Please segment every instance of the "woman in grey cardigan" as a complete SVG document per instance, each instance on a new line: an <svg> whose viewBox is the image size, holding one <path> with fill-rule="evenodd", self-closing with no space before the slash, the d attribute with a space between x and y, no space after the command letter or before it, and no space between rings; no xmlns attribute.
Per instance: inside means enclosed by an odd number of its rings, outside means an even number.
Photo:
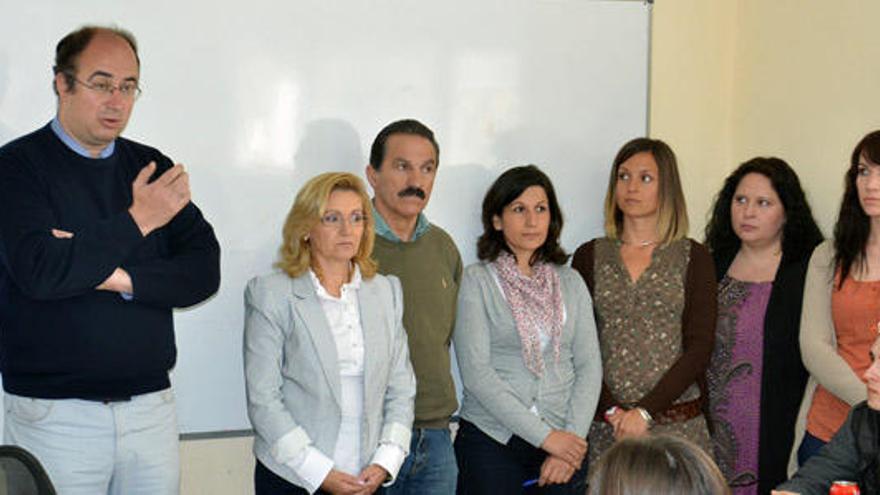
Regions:
<svg viewBox="0 0 880 495"><path fill-rule="evenodd" d="M453 339L464 388L460 428L454 444L459 468L458 494L520 493L526 489L549 494L583 494L585 487L585 438L597 404L601 381L601 362L590 297L581 276L564 265L568 257L558 243L563 221L551 181L536 166L510 168L495 181L484 198L482 216L484 231L478 242L479 262L466 268L460 288L456 324Z"/></svg>
<svg viewBox="0 0 880 495"><path fill-rule="evenodd" d="M310 180L299 192L284 225L279 272L250 280L246 292L244 358L248 412L255 431L255 491L257 495L320 493L369 495L394 479L409 448L416 382L408 357L407 339L402 326L402 296L398 279L376 274L376 263L370 258L373 242L373 225L370 202L360 178L346 173L324 173Z"/></svg>

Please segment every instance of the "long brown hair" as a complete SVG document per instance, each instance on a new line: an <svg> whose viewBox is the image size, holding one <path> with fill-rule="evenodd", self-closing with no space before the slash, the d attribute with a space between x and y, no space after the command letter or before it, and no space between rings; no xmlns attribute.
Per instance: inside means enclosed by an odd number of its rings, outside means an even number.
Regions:
<svg viewBox="0 0 880 495"><path fill-rule="evenodd" d="M866 268L866 247L871 229L870 219L862 208L858 195L857 182L860 161L863 157L874 166L880 166L880 129L864 136L856 146L851 156L850 166L845 175L845 191L842 199L837 221L834 228L834 260L835 266L840 272L838 287L842 287L845 280L852 271L860 272Z"/></svg>

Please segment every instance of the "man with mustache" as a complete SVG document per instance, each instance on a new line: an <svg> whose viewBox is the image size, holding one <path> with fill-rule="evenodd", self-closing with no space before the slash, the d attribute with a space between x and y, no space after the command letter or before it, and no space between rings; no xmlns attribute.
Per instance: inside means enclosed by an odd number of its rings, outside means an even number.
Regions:
<svg viewBox="0 0 880 495"><path fill-rule="evenodd" d="M825 446L805 463L790 480L779 486L773 495L826 495L833 481L844 480L857 482L863 494L880 494L880 337L877 337L870 350L871 363L861 376L867 387L867 401L853 406L845 423Z"/></svg>
<svg viewBox="0 0 880 495"><path fill-rule="evenodd" d="M450 495L455 493L457 469L449 431L450 416L457 408L457 400L450 368L449 346L455 318L455 307L462 266L460 255L452 239L444 230L428 221L423 212L429 200L439 163L439 148L431 130L417 120L400 120L387 125L374 139L366 175L375 193L373 201L376 233L373 255L379 264L379 272L399 277L403 288L404 308L403 322L407 332L411 359L417 380L413 433L409 453L394 484L385 492L390 495Z"/></svg>
<svg viewBox="0 0 880 495"><path fill-rule="evenodd" d="M49 124L0 148L0 356L5 406L4 443L23 446L41 461L60 494L176 494L179 490L178 434L174 398L168 374L177 359L171 309L194 305L212 295L219 287L219 247L211 226L190 200L189 178L182 165L176 165L155 149L121 137L139 92L140 68L135 37L122 29L85 26L65 36L56 47L53 87L57 96L57 115Z"/></svg>

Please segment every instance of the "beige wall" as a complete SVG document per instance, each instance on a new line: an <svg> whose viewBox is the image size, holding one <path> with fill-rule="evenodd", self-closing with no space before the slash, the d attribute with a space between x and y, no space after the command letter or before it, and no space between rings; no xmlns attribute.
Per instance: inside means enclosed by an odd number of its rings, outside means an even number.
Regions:
<svg viewBox="0 0 880 495"><path fill-rule="evenodd" d="M189 440L181 442L181 494L186 495L246 495L253 494L253 475L254 459L251 453L252 437L238 437L207 440Z"/></svg>
<svg viewBox="0 0 880 495"><path fill-rule="evenodd" d="M853 146L868 130L880 128L880 44L876 39L876 21L880 16L880 1L864 0L657 0L654 9L652 47L653 58L650 129L653 136L668 140L679 155L692 219L692 235L701 238L706 214L724 176L738 164L756 155L776 155L788 161L799 173L818 220L826 235L830 235L842 187L842 177Z"/></svg>
<svg viewBox="0 0 880 495"><path fill-rule="evenodd" d="M649 131L652 137L664 140L674 149L678 157L683 185L688 202L692 236L701 240L706 212L710 206L715 187L727 173L727 165L731 160L731 128L733 100L733 80L735 53L735 24L739 2L735 0L657 0L653 11L652 28L650 114Z"/></svg>
<svg viewBox="0 0 880 495"><path fill-rule="evenodd" d="M656 0L653 13L650 135L669 141L678 154L690 210L693 236L700 238L710 204L724 177L739 163L753 156L774 154L787 160L799 172L825 234L829 234L839 199L843 171L853 146L866 131L880 127L880 44L875 26L880 16L880 3L876 0ZM252 494L250 438L225 439L182 442L182 493L187 494Z"/></svg>
<svg viewBox="0 0 880 495"><path fill-rule="evenodd" d="M798 170L824 232L830 236L842 190L843 174L854 146L867 131L880 128L880 44L877 38L877 21L880 17L880 2L873 0L752 0L743 3L738 42L742 71L738 71L736 79L733 146L736 159L740 161L756 154L777 154L789 161Z"/></svg>

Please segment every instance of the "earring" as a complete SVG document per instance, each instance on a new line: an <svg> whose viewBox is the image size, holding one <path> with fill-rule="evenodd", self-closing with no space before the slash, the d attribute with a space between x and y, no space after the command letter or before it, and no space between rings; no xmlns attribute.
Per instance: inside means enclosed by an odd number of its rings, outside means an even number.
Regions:
<svg viewBox="0 0 880 495"><path fill-rule="evenodd" d="M303 241L305 242L309 242L309 235L307 234L303 237Z"/></svg>

